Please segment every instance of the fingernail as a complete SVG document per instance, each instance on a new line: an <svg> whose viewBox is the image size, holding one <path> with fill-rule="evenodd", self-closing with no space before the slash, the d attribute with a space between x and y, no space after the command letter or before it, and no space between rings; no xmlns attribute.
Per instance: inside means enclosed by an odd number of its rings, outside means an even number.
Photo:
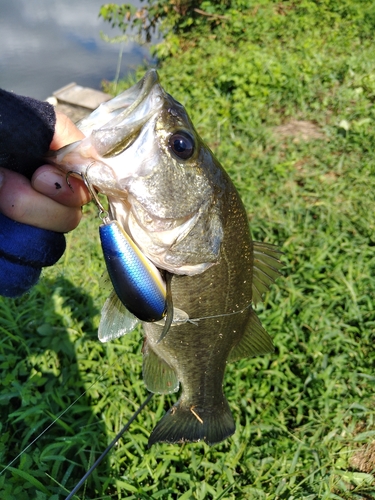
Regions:
<svg viewBox="0 0 375 500"><path fill-rule="evenodd" d="M60 175L54 172L45 171L37 175L33 180L33 185L36 190L48 196L52 197L58 195L64 189L66 185L66 181L63 175Z"/></svg>

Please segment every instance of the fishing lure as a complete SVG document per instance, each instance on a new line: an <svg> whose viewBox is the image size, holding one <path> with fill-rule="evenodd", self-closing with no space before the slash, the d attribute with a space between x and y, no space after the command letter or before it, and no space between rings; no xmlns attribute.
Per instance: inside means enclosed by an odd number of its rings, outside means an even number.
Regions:
<svg viewBox="0 0 375 500"><path fill-rule="evenodd" d="M98 208L102 223L99 228L99 232L103 254L107 270L116 295L124 307L140 321L153 322L162 320L170 312L173 319L173 307L171 299L167 297L167 285L160 272L152 262L144 256L140 249L123 229L117 220L110 218L108 213L102 205L88 178L89 165L84 175L79 174L82 178L94 201ZM115 338L112 334L104 334L100 340L105 341ZM138 321L136 319L123 334L132 329ZM69 175L76 172L69 172ZM109 297L113 303L113 298Z"/></svg>
<svg viewBox="0 0 375 500"><path fill-rule="evenodd" d="M104 219L99 231L103 253L108 273L115 291L124 306L141 321L151 322L161 320L166 314L166 286L157 268L142 254L140 250L122 228L117 220Z"/></svg>

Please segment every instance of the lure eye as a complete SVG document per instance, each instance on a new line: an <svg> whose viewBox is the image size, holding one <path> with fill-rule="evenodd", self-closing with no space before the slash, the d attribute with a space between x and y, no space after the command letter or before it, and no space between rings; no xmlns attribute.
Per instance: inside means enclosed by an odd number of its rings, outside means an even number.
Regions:
<svg viewBox="0 0 375 500"><path fill-rule="evenodd" d="M169 138L169 145L175 155L179 158L184 160L189 159L193 155L194 151L194 139L188 134L184 132L178 132L174 134Z"/></svg>

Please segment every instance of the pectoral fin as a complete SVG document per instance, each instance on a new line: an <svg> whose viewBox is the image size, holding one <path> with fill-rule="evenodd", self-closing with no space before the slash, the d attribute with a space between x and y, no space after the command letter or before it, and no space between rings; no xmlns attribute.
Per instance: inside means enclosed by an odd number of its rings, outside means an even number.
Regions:
<svg viewBox="0 0 375 500"><path fill-rule="evenodd" d="M151 392L165 394L176 392L179 388L179 383L175 371L159 356L152 350L147 341L146 338L143 348L143 378L147 389Z"/></svg>
<svg viewBox="0 0 375 500"><path fill-rule="evenodd" d="M101 318L98 330L98 337L101 342L107 342L118 338L128 333L133 331L139 322L139 320L127 310L118 297L115 291L113 290L103 307L101 313Z"/></svg>
<svg viewBox="0 0 375 500"><path fill-rule="evenodd" d="M253 251L254 255L253 274L252 301L254 305L255 305L262 300L262 296L267 292L270 286L275 280L281 274L279 270L283 267L283 264L279 258L282 253L275 246L264 243L257 242L253 242Z"/></svg>
<svg viewBox="0 0 375 500"><path fill-rule="evenodd" d="M260 321L254 310L251 309L250 316L243 336L239 343L235 346L233 348L228 357L228 361L235 361L243 358L266 354L274 351L272 339L262 326Z"/></svg>

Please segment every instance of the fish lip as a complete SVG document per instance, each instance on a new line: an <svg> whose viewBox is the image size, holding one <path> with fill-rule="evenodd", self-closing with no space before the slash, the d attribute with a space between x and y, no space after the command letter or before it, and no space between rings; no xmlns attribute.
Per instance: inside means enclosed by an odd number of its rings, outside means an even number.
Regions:
<svg viewBox="0 0 375 500"><path fill-rule="evenodd" d="M148 97L154 85L160 83L158 74L156 70L150 68L146 73L142 79L135 85L140 85L140 93L136 98L133 104L130 105L128 109L132 110L135 108Z"/></svg>
<svg viewBox="0 0 375 500"><path fill-rule="evenodd" d="M124 100L127 96L131 96L134 91L138 89L138 93L135 94L133 102L126 106L121 106L121 99L118 108L124 108L122 112L120 113L119 118L122 121L127 117L132 115L135 110L149 97L153 87L160 83L158 74L156 70L152 69L147 71L143 78L138 82L120 95ZM114 124L117 120L115 118L110 120L111 124ZM148 120L148 114L146 114L145 119Z"/></svg>
<svg viewBox="0 0 375 500"><path fill-rule="evenodd" d="M139 82L129 89L113 99L113 103L110 113L107 113L105 120L101 118L98 124L95 115L90 115L89 120L96 124L92 127L83 125L83 130L86 135L89 131L91 138L91 142L98 154L105 160L113 157L118 156L130 147L138 137L143 127L158 111L162 105L164 92L159 82L159 78L156 70L149 70Z"/></svg>
<svg viewBox="0 0 375 500"><path fill-rule="evenodd" d="M106 128L109 123L113 124L117 121L123 121L125 117L133 114L134 110L138 108L149 96L154 86L160 83L159 77L157 71L152 69L147 71L143 78L135 84L116 97L112 99L113 104L108 115L108 119L105 123L101 122L99 128ZM108 106L108 102L106 102L104 106ZM100 111L100 107L96 111ZM93 116L94 113L89 116Z"/></svg>

